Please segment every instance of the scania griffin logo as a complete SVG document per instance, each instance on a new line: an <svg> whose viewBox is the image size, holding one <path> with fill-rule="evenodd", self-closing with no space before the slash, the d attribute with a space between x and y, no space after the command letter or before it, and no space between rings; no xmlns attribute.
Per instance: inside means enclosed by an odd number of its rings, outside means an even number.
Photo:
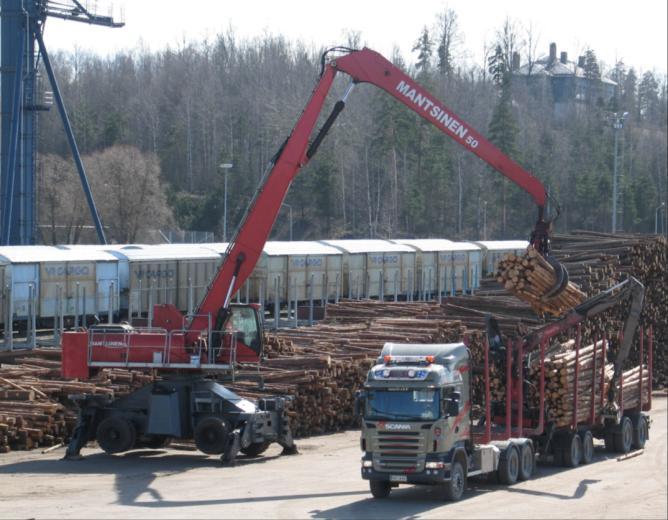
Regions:
<svg viewBox="0 0 668 520"><path fill-rule="evenodd" d="M379 427L380 429L391 430L410 430L411 428L412 427L408 424L400 423L391 423L381 422L379 423Z"/></svg>

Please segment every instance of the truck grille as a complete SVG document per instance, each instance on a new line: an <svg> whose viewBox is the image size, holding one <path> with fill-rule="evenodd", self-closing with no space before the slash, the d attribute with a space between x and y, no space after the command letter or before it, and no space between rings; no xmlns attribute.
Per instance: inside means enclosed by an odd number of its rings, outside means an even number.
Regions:
<svg viewBox="0 0 668 520"><path fill-rule="evenodd" d="M377 471L392 472L415 472L423 470L426 449L425 440L421 432L389 432L377 431L374 439L373 454L374 467Z"/></svg>

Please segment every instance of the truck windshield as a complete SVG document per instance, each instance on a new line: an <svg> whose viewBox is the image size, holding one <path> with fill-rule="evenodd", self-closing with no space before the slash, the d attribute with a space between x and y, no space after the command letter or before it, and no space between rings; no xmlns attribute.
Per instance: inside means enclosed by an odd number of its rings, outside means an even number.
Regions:
<svg viewBox="0 0 668 520"><path fill-rule="evenodd" d="M366 401L365 418L372 420L427 420L439 418L439 394L437 390L431 389L413 389L397 391L381 390L372 390L368 392Z"/></svg>

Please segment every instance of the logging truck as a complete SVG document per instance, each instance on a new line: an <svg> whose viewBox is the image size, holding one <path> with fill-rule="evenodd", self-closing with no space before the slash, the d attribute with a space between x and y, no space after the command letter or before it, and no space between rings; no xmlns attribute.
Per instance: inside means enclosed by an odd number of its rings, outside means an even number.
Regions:
<svg viewBox="0 0 668 520"><path fill-rule="evenodd" d="M531 478L537 458L572 467L591 462L594 456L594 438L604 439L606 450L624 453L643 446L648 438L649 419L645 412L651 408L652 332L639 330L637 345L639 350L640 376L624 380L624 366L635 336L644 293L643 285L632 277L576 307L563 318L544 326L530 335L509 341L504 339L493 319L489 319L482 366L474 365L466 342L447 344L385 344L375 365L368 372L364 388L357 394L356 411L361 417L361 476L368 481L374 498L388 498L392 488L402 484L424 484L441 486L447 499L458 500L465 491L467 477L494 474L500 483L508 485ZM554 343L568 345L571 375L567 385L569 416L557 419L546 403L546 352ZM609 348L612 343L603 335L586 348L582 344L581 325L586 319L608 309L625 298L631 298L630 310L613 356ZM493 365L506 377L503 399L492 397L490 370ZM570 344L564 337L570 333L575 337ZM606 373L606 359L613 363ZM477 377L478 386L474 389L473 378Z"/></svg>

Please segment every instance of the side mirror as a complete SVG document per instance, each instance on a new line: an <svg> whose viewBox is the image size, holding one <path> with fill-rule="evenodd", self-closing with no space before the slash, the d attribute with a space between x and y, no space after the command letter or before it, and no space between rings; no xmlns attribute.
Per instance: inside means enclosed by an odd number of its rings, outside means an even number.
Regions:
<svg viewBox="0 0 668 520"><path fill-rule="evenodd" d="M451 417L459 415L459 406L461 395L459 392L453 392L450 397L447 403L446 407L447 415Z"/></svg>
<svg viewBox="0 0 668 520"><path fill-rule="evenodd" d="M363 411L365 407L366 401L366 392L362 390L358 390L355 395L354 408L354 414L357 418L363 415Z"/></svg>

